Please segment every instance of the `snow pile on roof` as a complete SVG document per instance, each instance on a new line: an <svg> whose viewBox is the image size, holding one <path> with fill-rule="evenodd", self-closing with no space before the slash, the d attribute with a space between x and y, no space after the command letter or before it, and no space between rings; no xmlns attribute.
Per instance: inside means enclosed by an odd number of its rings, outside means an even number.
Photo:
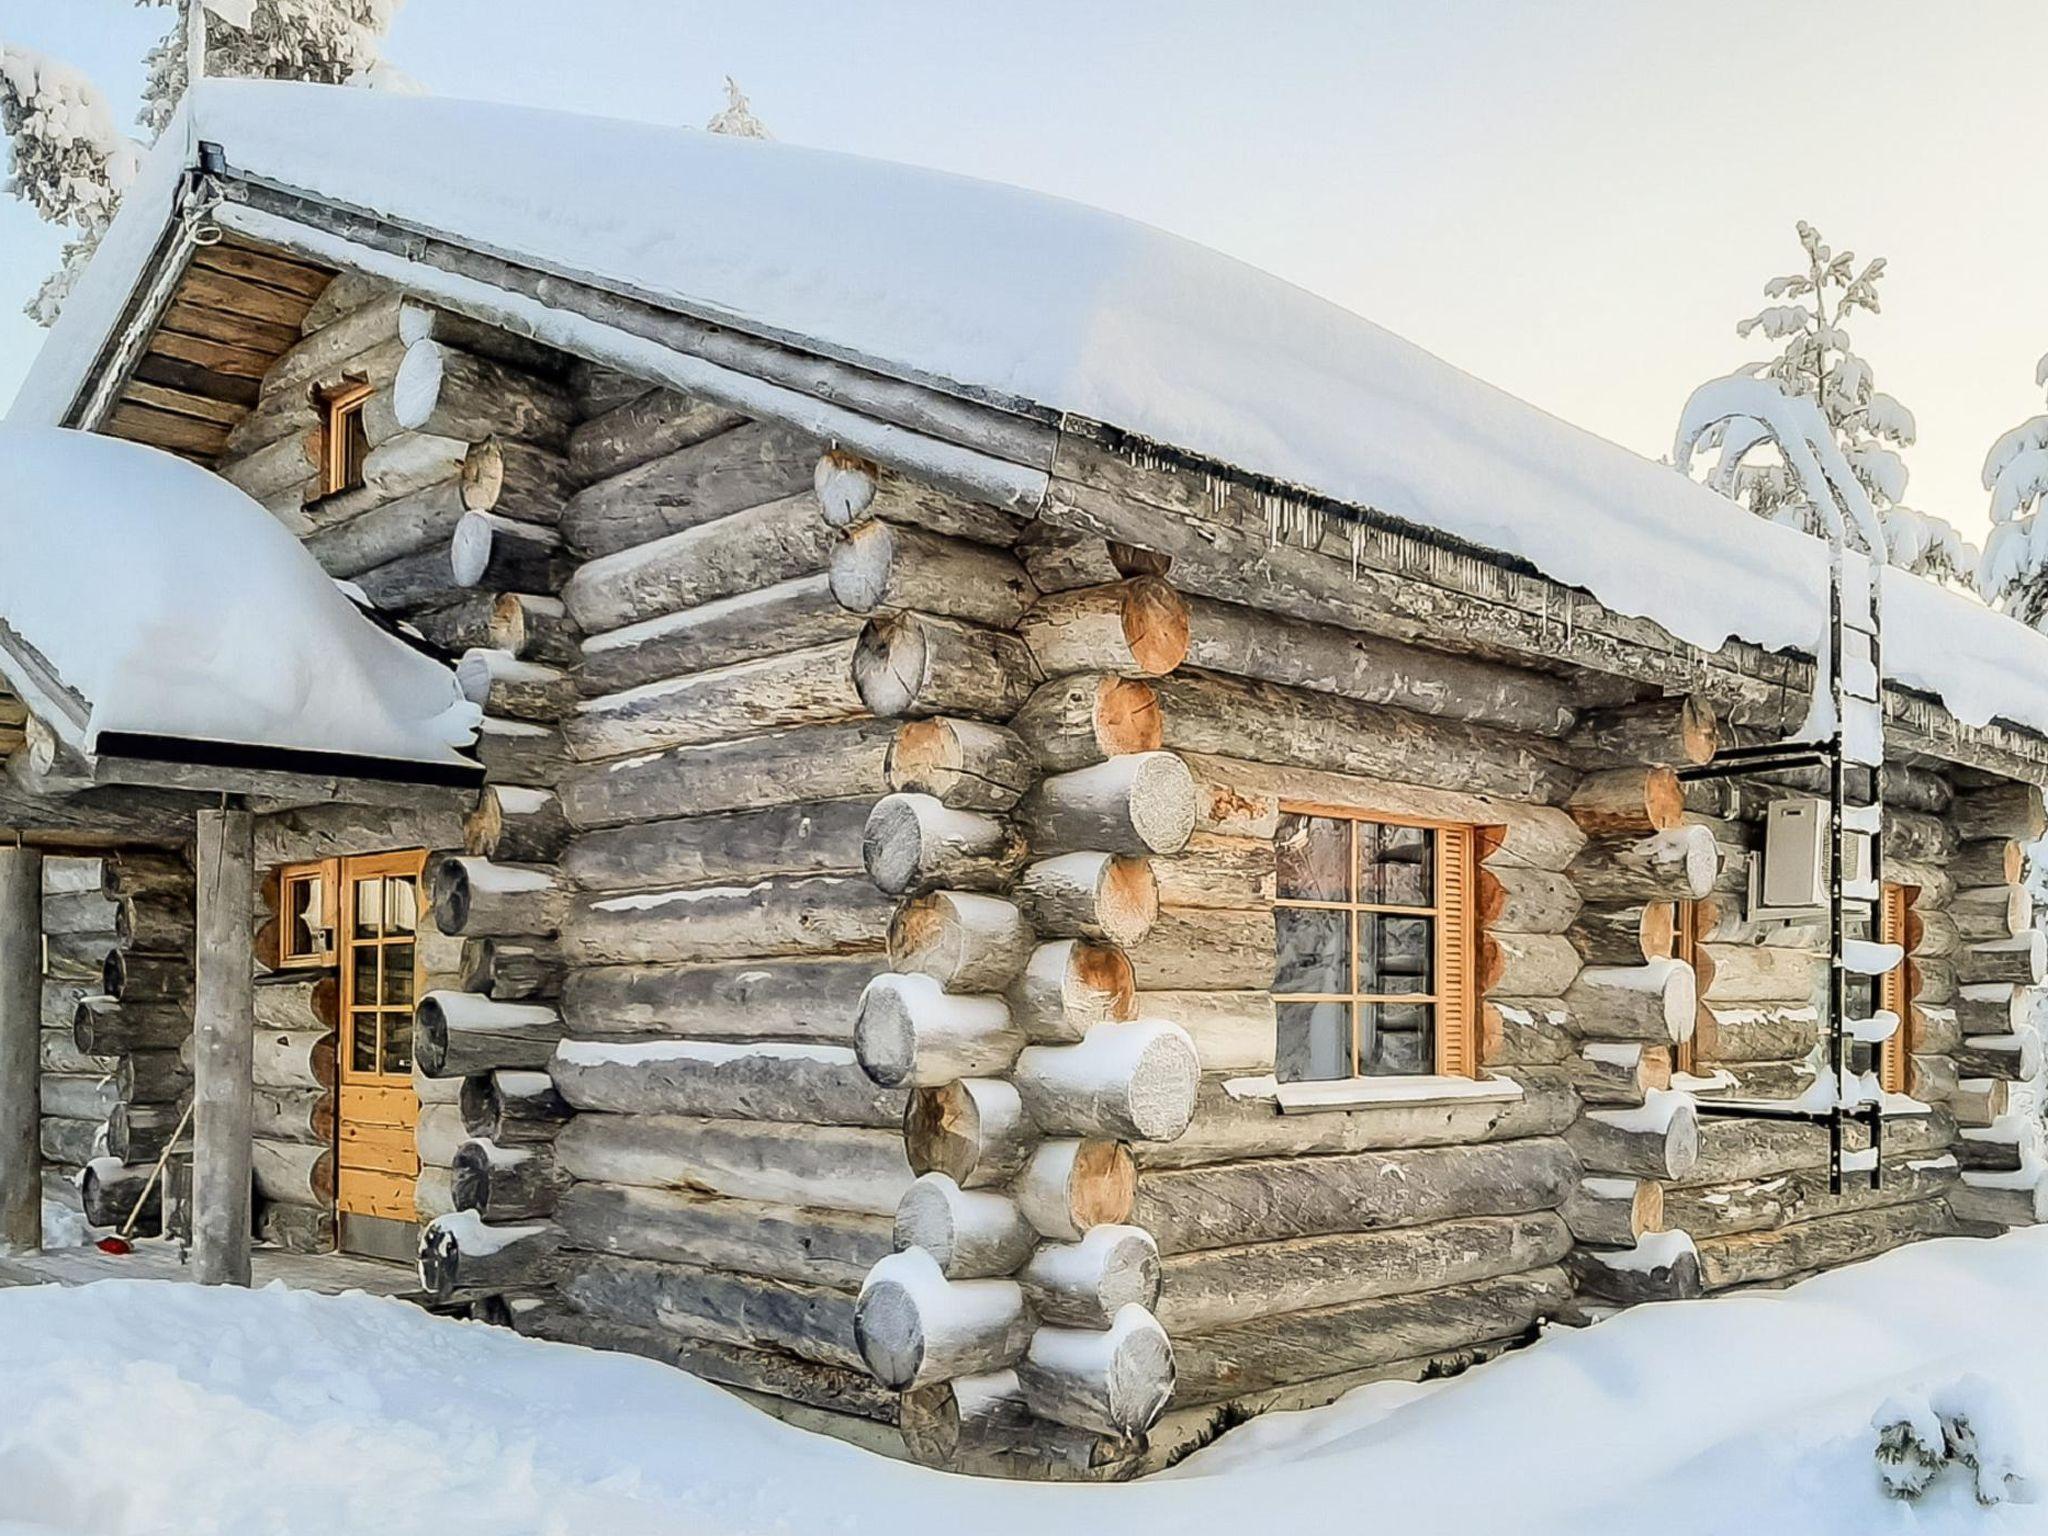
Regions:
<svg viewBox="0 0 2048 1536"><path fill-rule="evenodd" d="M89 754L106 731L427 763L460 762L480 712L462 698L452 671L367 622L289 532L244 493L196 465L136 444L72 431L0 427L0 620L91 708L83 732L51 707L34 711L75 749ZM34 710L41 693L34 678L0 655L0 665Z"/></svg>
<svg viewBox="0 0 2048 1536"><path fill-rule="evenodd" d="M142 265L177 169L202 140L221 144L230 168L573 276L591 278L745 328L980 398L1075 414L1501 551L1710 650L1730 637L1811 653L1825 615L1824 553L1809 538L1756 521L1710 490L1477 380L1364 319L1247 264L1147 225L1063 199L939 172L784 144L494 104L271 82L218 80L203 83L116 228L16 403L17 419L61 420ZM2048 640L1963 599L1900 576L1897 617L1927 616L1930 627L1895 626L1886 658L1898 680L1936 693L1972 724L2000 715L2048 731Z"/></svg>
<svg viewBox="0 0 2048 1536"><path fill-rule="evenodd" d="M1988 1529L1967 1477L1944 1472L1907 1515L1880 1491L1871 1416L1883 1406L1916 1420L1965 1402L1988 1460L2021 1469L2048 1444L2048 1339L2029 1324L2048 1279L2048 1229L1923 1244L1782 1292L1642 1308L1588 1330L1568 1331L1447 1383L1368 1386L1324 1410L1255 1420L1165 1477L1130 1486L1053 1487L939 1476L782 1425L718 1389L649 1361L527 1341L500 1330L437 1319L397 1301L137 1281L0 1291L0 1370L10 1411L0 1418L0 1518L31 1530L426 1533L580 1531L648 1533L1043 1536L1054 1530L1176 1531L1184 1536L1240 1536L1273 1524L1401 1530L1405 1536L1582 1535L1589 1531L1857 1533ZM1999 1530L2048 1530L2048 1505L2006 1506ZM103 1455L109 1425L147 1425Z"/></svg>

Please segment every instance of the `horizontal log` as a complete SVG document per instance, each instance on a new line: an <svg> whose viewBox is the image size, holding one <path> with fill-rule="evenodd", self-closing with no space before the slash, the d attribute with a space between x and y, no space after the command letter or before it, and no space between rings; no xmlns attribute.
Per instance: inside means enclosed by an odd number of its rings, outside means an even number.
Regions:
<svg viewBox="0 0 2048 1536"><path fill-rule="evenodd" d="M1558 1211L1577 1243L1631 1248L1641 1236L1666 1229L1664 1186L1657 1180L1608 1175L1595 1175L1585 1178L1567 1198Z"/></svg>
<svg viewBox="0 0 2048 1536"><path fill-rule="evenodd" d="M564 1192L554 1214L568 1242L578 1249L629 1258L674 1262L854 1290L876 1262L892 1251L892 1220L881 1215L742 1200L698 1192L578 1182Z"/></svg>
<svg viewBox="0 0 2048 1536"><path fill-rule="evenodd" d="M875 801L861 798L773 805L764 809L625 825L587 832L575 839L562 855L563 873L585 891L612 892L751 881L776 876L851 875L863 873L862 836Z"/></svg>
<svg viewBox="0 0 2048 1536"><path fill-rule="evenodd" d="M887 718L944 715L1005 721L1022 705L1038 678L1030 655L1016 635L925 614L900 612L876 615L864 626L851 658L853 681L861 702L876 716Z"/></svg>
<svg viewBox="0 0 2048 1536"><path fill-rule="evenodd" d="M565 979L560 1004L568 1033L577 1039L674 1037L680 1035L709 1040L789 1039L852 1042L854 1005L867 981L889 967L882 954L750 960L712 965L667 965L578 968Z"/></svg>
<svg viewBox="0 0 2048 1536"><path fill-rule="evenodd" d="M1577 1158L1561 1140L1537 1138L1502 1144L1340 1154L1309 1159L1258 1161L1188 1169L1145 1169L1138 1180L1134 1222L1152 1233L1165 1254L1378 1230L1473 1216L1515 1215L1554 1209L1581 1178Z"/></svg>
<svg viewBox="0 0 2048 1536"><path fill-rule="evenodd" d="M825 571L834 541L832 530L819 520L814 500L806 494L757 504L639 545L604 554L577 569L561 591L572 619L587 635L604 632ZM562 531L574 545L580 533L574 501L564 517Z"/></svg>
<svg viewBox="0 0 2048 1536"><path fill-rule="evenodd" d="M570 830L557 796L550 789L488 784L480 794L478 805L465 822L463 843L466 854L501 864L543 864L558 861L569 839Z"/></svg>
<svg viewBox="0 0 2048 1536"><path fill-rule="evenodd" d="M1163 747L1180 752L1254 757L1263 761L1427 784L1458 784L1471 792L1556 804L1565 799L1579 777L1542 738L1515 735L1322 694L1196 672L1180 672L1153 682L1161 713Z"/></svg>
<svg viewBox="0 0 2048 1536"><path fill-rule="evenodd" d="M763 879L745 886L696 887L610 896L576 903L563 921L561 943L564 956L575 965L700 963L757 956L852 953L881 948L895 904L866 879L832 876Z"/></svg>
<svg viewBox="0 0 2048 1536"><path fill-rule="evenodd" d="M1185 848L1195 828L1196 790L1192 774L1180 757L1168 752L1144 752L1115 757L1095 766L1050 775L1024 796L1016 813L1034 852L1041 855L1078 851L1101 851L1120 855L1175 854Z"/></svg>
<svg viewBox="0 0 2048 1536"><path fill-rule="evenodd" d="M673 1114L825 1125L896 1127L901 1121L907 1100L903 1092L878 1087L863 1070L852 1049L836 1045L698 1041L586 1042L563 1040L548 1068L562 1101L572 1109L627 1114Z"/></svg>
<svg viewBox="0 0 2048 1536"><path fill-rule="evenodd" d="M942 1173L966 1189L1004 1185L1024 1169L1038 1144L1038 1130L1023 1108L1021 1097L1012 1083L998 1079L966 1079L911 1092L901 1135L909 1165L917 1174Z"/></svg>
<svg viewBox="0 0 2048 1536"><path fill-rule="evenodd" d="M1040 769L1056 773L1089 767L1121 755L1158 750L1162 739L1162 726L1156 693L1148 682L1111 673L1088 673L1057 676L1035 689L1009 722Z"/></svg>
<svg viewBox="0 0 2048 1536"><path fill-rule="evenodd" d="M1539 1211L1512 1215L1463 1218L1381 1232L1345 1233L1180 1254L1163 1262L1156 1314L1174 1336L1244 1323L1279 1314L1429 1290L1513 1274L1560 1263L1572 1246L1572 1234L1558 1213Z"/></svg>
<svg viewBox="0 0 2048 1536"><path fill-rule="evenodd" d="M552 1215L571 1179L557 1164L552 1147L545 1143L503 1147L487 1140L469 1140L455 1154L451 1169L451 1196L457 1209L473 1210L490 1222L524 1221Z"/></svg>
<svg viewBox="0 0 2048 1536"><path fill-rule="evenodd" d="M539 1069L546 1065L563 1030L558 1010L547 1004L500 1002L478 995L444 990L427 993L417 1004L414 1019L413 1056L422 1071L430 1077L457 1077L502 1068Z"/></svg>
<svg viewBox="0 0 2048 1536"><path fill-rule="evenodd" d="M888 952L892 970L931 978L949 992L963 994L1000 992L1017 981L1034 954L1034 932L1017 905L1001 897L972 892L937 891L903 902L890 922ZM1035 1007L1040 1000L1026 996L1026 1004ZM1086 1002L1085 994L1076 994L1077 1004ZM1102 953L1091 945L1087 954Z"/></svg>
<svg viewBox="0 0 2048 1536"><path fill-rule="evenodd" d="M846 609L864 614L886 609L917 611L1003 629L1012 628L1038 594L1022 566L1007 551L914 528L871 519L850 529L831 555L830 582L833 595Z"/></svg>
<svg viewBox="0 0 2048 1536"><path fill-rule="evenodd" d="M592 484L744 425L745 420L724 407L667 389L653 389L638 394L579 423L571 433L568 449L569 470L580 485Z"/></svg>
<svg viewBox="0 0 2048 1536"><path fill-rule="evenodd" d="M906 1193L896 1213L893 1230L895 1250L917 1249L929 1254L945 1277L953 1280L995 1278L1011 1275L1031 1256L1040 1239L1012 1199L995 1192L963 1189L944 1173L921 1174Z"/></svg>
<svg viewBox="0 0 2048 1536"><path fill-rule="evenodd" d="M1011 1191L1021 1211L1040 1234L1054 1240L1074 1242L1095 1227L1132 1221L1137 1177L1128 1148L1118 1141L1064 1139L1038 1142L1018 1173Z"/></svg>
<svg viewBox="0 0 2048 1536"><path fill-rule="evenodd" d="M932 1256L917 1248L891 1255L876 1266L864 1283L854 1317L854 1330L863 1360L883 1384L903 1391L964 1375L979 1375L1011 1365L1021 1355L1032 1333L1033 1321L1014 1280L947 1280Z"/></svg>
<svg viewBox="0 0 2048 1536"><path fill-rule="evenodd" d="M853 641L863 626L865 617L847 612L833 596L825 573L795 576L758 590L746 590L586 637L576 679L583 693L592 696L616 693L678 677L721 669L787 652Z"/></svg>
<svg viewBox="0 0 2048 1536"><path fill-rule="evenodd" d="M813 726L703 746L674 748L642 758L578 766L564 774L558 789L569 821L580 830L883 793L886 786L885 762L896 731L887 721L856 721L837 725Z"/></svg>
<svg viewBox="0 0 2048 1536"><path fill-rule="evenodd" d="M1701 825L1686 825L1641 836L1631 833L1592 836L1570 865L1569 876L1587 904L1630 905L1648 902L1704 899L1714 889L1721 854L1710 829Z"/></svg>
<svg viewBox="0 0 2048 1536"><path fill-rule="evenodd" d="M1125 1437L1140 1435L1156 1421L1173 1394L1176 1359L1164 1331L1146 1309L1134 1305L1122 1308L1109 1328L1102 1331L1049 1327L1039 1329L1016 1369L1024 1400L1037 1416L1078 1429Z"/></svg>
<svg viewBox="0 0 2048 1536"><path fill-rule="evenodd" d="M1024 838L1003 821L978 812L952 809L931 795L894 793L877 802L862 832L862 859L869 878L883 891L898 896L945 888L961 890L996 890L1006 885L1027 856Z"/></svg>
<svg viewBox="0 0 2048 1536"><path fill-rule="evenodd" d="M332 1205L335 1195L335 1155L331 1145L275 1140L260 1137L252 1140L251 1147L255 1189L264 1199L284 1204L320 1207Z"/></svg>
<svg viewBox="0 0 2048 1536"><path fill-rule="evenodd" d="M931 976L883 973L870 982L861 995L855 1026L855 1051L868 1076L886 1087L933 1087L962 1078L1004 1075L1015 1061L1024 1041L1001 997L991 994L948 994Z"/></svg>
<svg viewBox="0 0 2048 1536"><path fill-rule="evenodd" d="M566 1127L555 1142L557 1161L574 1178L604 1183L712 1192L742 1199L892 1215L913 1178L899 1131L858 1128L792 1126L778 1123L656 1115L581 1114Z"/></svg>
<svg viewBox="0 0 2048 1536"><path fill-rule="evenodd" d="M1111 1329L1125 1307L1151 1310L1160 1296L1161 1260L1151 1236L1135 1226L1112 1225L1092 1227L1077 1243L1041 1243L1017 1276L1037 1317L1059 1328Z"/></svg>
<svg viewBox="0 0 2048 1536"><path fill-rule="evenodd" d="M1188 991L1152 990L1134 995L1132 1015L1142 1020L1172 1023L1184 1031L1192 1043L1202 1072L1211 1075L1233 1073L1263 1074L1272 1072L1276 1056L1277 1012L1273 995L1266 991Z"/></svg>
<svg viewBox="0 0 2048 1536"><path fill-rule="evenodd" d="M1565 1139L1588 1172L1675 1180L1684 1179L1696 1168L1701 1156L1701 1128L1691 1102L1681 1095L1660 1092L1639 1108L1588 1111L1565 1132Z"/></svg>
<svg viewBox="0 0 2048 1536"><path fill-rule="evenodd" d="M1175 1404L1221 1401L1245 1393L1494 1340L1524 1336L1569 1305L1573 1284L1561 1268L1546 1268L1401 1296L1378 1298L1307 1313L1290 1313L1175 1339Z"/></svg>
<svg viewBox="0 0 2048 1536"><path fill-rule="evenodd" d="M1157 886L1146 861L1094 852L1064 854L1028 865L1020 874L1011 894L1043 936L1096 939L1128 947L1142 939L1158 917Z"/></svg>
<svg viewBox="0 0 2048 1536"><path fill-rule="evenodd" d="M1934 1201L1825 1216L1779 1229L1696 1242L1702 1279L1709 1290L1766 1282L1860 1260L1908 1242L1950 1234L1955 1226L1945 1203Z"/></svg>
<svg viewBox="0 0 2048 1536"><path fill-rule="evenodd" d="M1124 944L1136 985L1142 990L1233 991L1270 989L1275 978L1275 931L1271 910L1214 910L1160 906L1156 919L1141 937Z"/></svg>
<svg viewBox="0 0 2048 1536"><path fill-rule="evenodd" d="M1050 678L1071 673L1114 673L1131 677L1169 673L1188 657L1191 623L1185 600L1161 579L1143 575L1125 583L1045 594L1016 625L1041 674Z"/></svg>
<svg viewBox="0 0 2048 1536"><path fill-rule="evenodd" d="M322 1088L335 1083L335 1035L324 1029L296 1030L259 1029L254 1038L253 1075L256 1084L277 1088Z"/></svg>
<svg viewBox="0 0 2048 1536"><path fill-rule="evenodd" d="M1126 1020L1136 1016L1135 986L1129 961L1121 949L1081 939L1055 939L1030 948L1026 960L1007 985L1006 995L1014 1019L1034 1044L1067 1043L1080 1039L1097 1023ZM1162 1016L1171 1016L1169 1008L1162 1004Z"/></svg>
<svg viewBox="0 0 2048 1536"><path fill-rule="evenodd" d="M767 503L795 499L810 486L817 456L816 445L779 426L766 422L741 425L686 444L644 464L596 482L576 494L564 510L561 526L573 545L586 556L606 556ZM818 521L816 503L806 496L812 520Z"/></svg>
<svg viewBox="0 0 2048 1536"><path fill-rule="evenodd" d="M488 1227L474 1212L460 1211L433 1219L420 1232L417 1267L424 1291L441 1304L504 1291L527 1292L551 1287L564 1273L560 1230L548 1222Z"/></svg>
<svg viewBox="0 0 2048 1536"><path fill-rule="evenodd" d="M569 905L569 891L548 866L498 864L485 859L455 856L436 856L425 874L434 921L441 933L453 936L521 936L554 934L559 928Z"/></svg>
<svg viewBox="0 0 2048 1536"><path fill-rule="evenodd" d="M1159 1020L1097 1024L1079 1044L1026 1047L1016 1059L1012 1077L1028 1113L1045 1135L1172 1142L1186 1129L1194 1111L1201 1067L1193 1042L1179 1025Z"/></svg>
<svg viewBox="0 0 2048 1536"><path fill-rule="evenodd" d="M843 720L862 714L864 707L852 675L853 643L835 639L823 645L738 662L704 671L641 684L623 691L586 699L563 723L564 738L579 760L590 761L681 746L704 744L784 728Z"/></svg>

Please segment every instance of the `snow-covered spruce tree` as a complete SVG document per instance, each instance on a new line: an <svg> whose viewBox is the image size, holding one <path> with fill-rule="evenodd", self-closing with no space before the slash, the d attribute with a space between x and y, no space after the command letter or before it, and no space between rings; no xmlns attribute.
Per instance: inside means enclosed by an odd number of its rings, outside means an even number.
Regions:
<svg viewBox="0 0 2048 1536"><path fill-rule="evenodd" d="M747 98L731 75L724 78L726 105L708 120L705 128L712 133L766 140L774 137L754 113Z"/></svg>
<svg viewBox="0 0 2048 1536"><path fill-rule="evenodd" d="M1833 252L1813 226L1801 220L1796 229L1807 268L1770 279L1763 291L1770 304L1737 324L1737 334L1783 343L1776 356L1738 369L1738 375L1767 381L1787 396L1810 400L1817 406L1843 456L1880 518L1885 532L1890 563L1954 583L1966 580L1976 564L1976 553L1945 520L1904 505L1908 471L1899 450L1914 444L1917 427L1912 413L1892 395L1875 390L1873 369L1853 348L1846 322L1858 312L1880 313L1878 284L1885 271L1884 258L1873 258L1858 272L1852 251ZM1707 483L1759 515L1816 533L1820 531L1813 508L1795 472L1767 440L1728 441L1718 433L1700 445L1722 450Z"/></svg>
<svg viewBox="0 0 2048 1536"><path fill-rule="evenodd" d="M64 299L107 227L140 163L146 145L118 130L104 95L81 73L61 62L0 41L0 125L11 145L12 173L5 187L69 234L60 270L43 284L26 311L43 324L53 323ZM402 0L136 0L139 4L177 7L177 23L147 57L148 73L139 120L152 140L168 122L184 89L192 29L203 22L208 75L381 85L393 83L379 58L380 43Z"/></svg>
<svg viewBox="0 0 2048 1536"><path fill-rule="evenodd" d="M2048 415L2035 415L1998 437L1987 454L1981 480L1991 495L1990 516L1993 525L1976 573L1977 590L1985 600L2028 625L2048 632L2048 516L2043 515L2043 498L2048 495ZM2048 386L2048 355L2036 367L2036 386Z"/></svg>

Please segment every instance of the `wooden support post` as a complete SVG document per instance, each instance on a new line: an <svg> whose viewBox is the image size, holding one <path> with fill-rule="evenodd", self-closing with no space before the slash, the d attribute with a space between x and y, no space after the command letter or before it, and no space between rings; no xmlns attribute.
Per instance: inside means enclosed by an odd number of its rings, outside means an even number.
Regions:
<svg viewBox="0 0 2048 1536"><path fill-rule="evenodd" d="M41 1247L41 1152L39 1139L41 987L41 854L17 847L0 850L0 1253L33 1252Z"/></svg>
<svg viewBox="0 0 2048 1536"><path fill-rule="evenodd" d="M201 1284L250 1284L251 1241L254 994L253 817L246 809L202 809L197 816L197 952L194 1037L195 1063L194 1279Z"/></svg>

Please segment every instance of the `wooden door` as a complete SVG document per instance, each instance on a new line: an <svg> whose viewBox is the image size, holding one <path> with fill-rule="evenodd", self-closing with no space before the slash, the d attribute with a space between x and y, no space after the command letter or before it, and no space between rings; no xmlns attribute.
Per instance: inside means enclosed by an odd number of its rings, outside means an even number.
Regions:
<svg viewBox="0 0 2048 1536"><path fill-rule="evenodd" d="M379 1227L385 1222L411 1224L415 1219L415 1187L419 1168L415 1139L420 1104L412 1081L412 1014L418 982L417 932L424 850L341 859L337 907L342 1016L339 1061L337 1210L343 1245L376 1252L405 1242L403 1235ZM353 1226L361 1241L350 1241Z"/></svg>

